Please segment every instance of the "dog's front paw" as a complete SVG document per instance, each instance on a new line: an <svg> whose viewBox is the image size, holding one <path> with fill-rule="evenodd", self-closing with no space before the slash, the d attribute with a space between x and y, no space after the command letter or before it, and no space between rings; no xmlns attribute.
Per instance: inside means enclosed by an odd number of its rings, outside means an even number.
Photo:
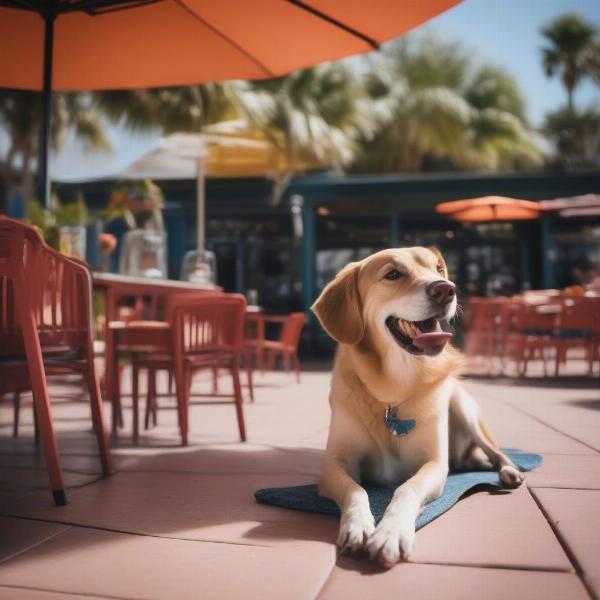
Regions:
<svg viewBox="0 0 600 600"><path fill-rule="evenodd" d="M366 541L375 529L375 524L374 519L370 511L356 511L350 514L343 515L341 519L339 534L337 540L337 545L342 553L354 553L359 551L364 548Z"/></svg>
<svg viewBox="0 0 600 600"><path fill-rule="evenodd" d="M390 568L395 564L401 560L405 561L409 560L413 550L415 541L415 531L414 524L403 523L396 520L387 520L384 518L379 524L367 542L367 547L370 557L379 561L382 566L386 568Z"/></svg>
<svg viewBox="0 0 600 600"><path fill-rule="evenodd" d="M515 467L510 465L508 465L501 468L499 475L502 483L509 488L515 488L520 486L523 482L525 478L525 475Z"/></svg>

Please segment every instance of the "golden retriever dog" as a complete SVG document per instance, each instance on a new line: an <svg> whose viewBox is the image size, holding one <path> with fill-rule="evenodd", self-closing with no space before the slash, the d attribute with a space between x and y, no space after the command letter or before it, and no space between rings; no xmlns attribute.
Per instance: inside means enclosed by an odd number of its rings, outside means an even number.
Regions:
<svg viewBox="0 0 600 600"><path fill-rule="evenodd" d="M449 470L498 469L504 486L518 487L525 477L499 448L480 415L478 405L458 380L462 362L461 354L448 343L452 335L441 328L457 313L456 287L448 278L446 264L437 249L414 247L380 251L361 261L349 264L326 287L312 308L326 331L339 343L332 378L330 401L332 413L324 467L319 480L319 493L337 503L342 513L337 543L342 552L354 552L365 549L386 568L409 558L415 543L415 520L425 504L441 495ZM375 526L367 495L360 483L369 482L399 485L381 521Z"/></svg>

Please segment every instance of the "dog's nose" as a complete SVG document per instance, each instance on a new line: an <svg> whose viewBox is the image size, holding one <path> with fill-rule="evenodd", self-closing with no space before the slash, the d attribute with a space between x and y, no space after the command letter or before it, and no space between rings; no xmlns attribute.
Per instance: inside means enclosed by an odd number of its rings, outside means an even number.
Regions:
<svg viewBox="0 0 600 600"><path fill-rule="evenodd" d="M431 283L427 286L427 294L435 303L443 307L450 303L455 298L455 285L447 280L438 280Z"/></svg>

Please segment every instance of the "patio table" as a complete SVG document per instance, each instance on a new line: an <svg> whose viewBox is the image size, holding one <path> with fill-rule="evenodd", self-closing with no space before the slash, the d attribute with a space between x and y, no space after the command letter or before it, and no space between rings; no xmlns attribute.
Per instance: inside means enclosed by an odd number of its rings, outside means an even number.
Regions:
<svg viewBox="0 0 600 600"><path fill-rule="evenodd" d="M120 415L120 379L118 365L119 347L165 348L168 342L169 324L161 319L158 313L158 299L174 294L190 293L202 291L213 292L222 289L217 286L174 280L145 278L109 273L93 272L93 286L104 293L105 302L104 317L105 315L104 385L105 391L112 404L112 432L116 433ZM151 304L150 308L151 314L149 320L142 320L138 317L129 322L118 320L118 300L123 297L150 298Z"/></svg>
<svg viewBox="0 0 600 600"><path fill-rule="evenodd" d="M156 299L174 294L190 293L202 291L210 292L221 291L221 287L210 285L201 285L185 281L141 278L109 273L93 273L94 287L103 291L105 296L105 346L104 355L105 359L104 382L105 391L112 404L112 432L116 434L119 421L122 421L120 401L120 375L118 367L119 349L124 347L145 352L152 351L164 351L168 346L171 327L157 312ZM118 320L118 300L126 296L143 297L151 297L151 315L149 320L141 320L135 316L132 321ZM246 311L248 319L257 324L258 340L264 340L264 312L262 306L248 305ZM139 425L136 407L134 407L133 421L134 438L136 438Z"/></svg>

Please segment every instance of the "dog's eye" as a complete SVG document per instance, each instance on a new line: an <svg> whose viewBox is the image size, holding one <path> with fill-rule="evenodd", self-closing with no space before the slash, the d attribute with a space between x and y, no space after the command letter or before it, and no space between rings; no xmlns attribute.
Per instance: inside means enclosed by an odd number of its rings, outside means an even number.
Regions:
<svg viewBox="0 0 600 600"><path fill-rule="evenodd" d="M437 265L437 269L438 271L441 275L445 275L445 269L444 265L440 263L440 264Z"/></svg>
<svg viewBox="0 0 600 600"><path fill-rule="evenodd" d="M393 281L396 280L400 279L401 275L400 271L396 269L394 269L390 271L383 277L387 280Z"/></svg>

